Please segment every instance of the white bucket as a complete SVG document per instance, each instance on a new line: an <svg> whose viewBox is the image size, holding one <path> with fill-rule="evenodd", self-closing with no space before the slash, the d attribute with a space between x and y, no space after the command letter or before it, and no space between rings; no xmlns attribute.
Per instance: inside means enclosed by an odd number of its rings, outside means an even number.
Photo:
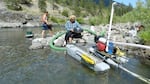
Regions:
<svg viewBox="0 0 150 84"><path fill-rule="evenodd" d="M99 38L99 40L97 40L105 44L107 40L104 38Z"/></svg>

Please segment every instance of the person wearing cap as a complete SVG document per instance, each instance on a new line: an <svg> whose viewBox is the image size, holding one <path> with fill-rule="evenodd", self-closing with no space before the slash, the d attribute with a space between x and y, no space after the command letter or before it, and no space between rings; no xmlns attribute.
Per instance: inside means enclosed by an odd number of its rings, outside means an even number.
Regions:
<svg viewBox="0 0 150 84"><path fill-rule="evenodd" d="M72 39L74 38L74 34L76 34L76 30L78 30L82 29L80 25L76 20L76 16L74 15L72 15L68 18L70 19L66 22L65 27L67 31L66 36L65 34L65 39L66 43L69 43L67 42L72 43Z"/></svg>

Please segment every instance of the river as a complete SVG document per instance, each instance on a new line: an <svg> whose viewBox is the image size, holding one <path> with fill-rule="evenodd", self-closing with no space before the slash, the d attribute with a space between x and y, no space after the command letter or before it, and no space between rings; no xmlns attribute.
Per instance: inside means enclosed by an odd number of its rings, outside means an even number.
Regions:
<svg viewBox="0 0 150 84"><path fill-rule="evenodd" d="M113 67L108 71L104 72L100 72L98 73L94 72L78 62L69 56L66 56L66 52L64 51L57 51L50 49L50 47L42 49L34 50L30 50L28 49L31 44L31 39L25 38L25 34L28 29L29 31L29 29L33 31L33 33L39 33L40 35L41 29L42 28L30 28L20 29L16 28L12 29L9 28L5 29L0 29L0 84L147 84L126 72L117 68ZM134 55L127 55L130 59L128 63L124 65L127 69L133 72L143 76L143 77L150 78L150 66L142 64L139 61ZM55 27L54 31L56 32L63 29Z"/></svg>

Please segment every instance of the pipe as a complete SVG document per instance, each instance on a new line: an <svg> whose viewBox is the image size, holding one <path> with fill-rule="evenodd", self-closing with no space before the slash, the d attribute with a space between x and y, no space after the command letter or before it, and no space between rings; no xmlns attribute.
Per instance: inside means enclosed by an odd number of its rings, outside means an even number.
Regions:
<svg viewBox="0 0 150 84"><path fill-rule="evenodd" d="M137 44L129 43L117 42L112 42L115 44L126 46L138 47L139 48L150 49L150 46Z"/></svg>
<svg viewBox="0 0 150 84"><path fill-rule="evenodd" d="M92 51L92 52L94 55L99 57L103 59L103 60L109 64L110 64L116 67L120 68L120 69L125 71L131 75L141 80L146 83L150 84L150 79L146 78L135 73L130 71L122 66L118 64L115 62L114 61L112 58L107 58L106 60L106 57L104 57L97 53ZM91 48L91 50L92 50L92 49Z"/></svg>
<svg viewBox="0 0 150 84"><path fill-rule="evenodd" d="M109 41L111 33L111 29L113 16L114 12L114 6L118 3L114 2L112 4L111 14L109 26L108 34L106 47L106 52L108 52Z"/></svg>
<svg viewBox="0 0 150 84"><path fill-rule="evenodd" d="M132 72L125 68L121 66L119 66L119 68L125 71L135 77L143 81L148 84L150 84L150 79L144 77Z"/></svg>

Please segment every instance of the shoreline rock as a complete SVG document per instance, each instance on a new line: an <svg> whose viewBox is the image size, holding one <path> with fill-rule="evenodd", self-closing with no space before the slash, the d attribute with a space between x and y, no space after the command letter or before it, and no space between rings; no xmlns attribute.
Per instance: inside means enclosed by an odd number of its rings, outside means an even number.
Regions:
<svg viewBox="0 0 150 84"><path fill-rule="evenodd" d="M34 22L29 22L25 24L18 22L13 23L5 22L0 22L0 28L24 28L28 27L26 28L31 27L40 27L41 25L41 24Z"/></svg>

